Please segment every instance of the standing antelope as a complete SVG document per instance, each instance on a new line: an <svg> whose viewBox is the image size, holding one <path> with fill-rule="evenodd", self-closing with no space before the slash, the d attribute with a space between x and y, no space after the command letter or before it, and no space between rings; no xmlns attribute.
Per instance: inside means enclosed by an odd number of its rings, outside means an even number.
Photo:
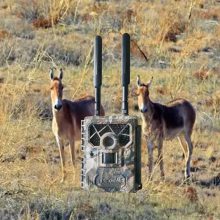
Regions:
<svg viewBox="0 0 220 220"><path fill-rule="evenodd" d="M137 86L138 106L141 113L143 123L142 126L143 133L147 141L148 153L149 173L150 179L152 175L153 165L153 152L154 144L158 149L158 161L160 166L161 176L164 179L163 153L162 154L163 141L166 139L171 139L177 136L182 148L184 153L185 159L185 177L186 179L190 177L190 162L193 149L191 138L192 131L196 116L195 110L189 102L183 99L174 100L168 103L168 105L164 105L157 103L151 102L149 95L149 90L153 77L147 84L141 83L139 75L137 78Z"/></svg>
<svg viewBox="0 0 220 220"><path fill-rule="evenodd" d="M63 91L63 83L62 85L63 72L61 68L60 71L59 77L54 77L53 69L50 70L51 86L51 91L52 109L53 115L52 126L52 130L55 136L59 149L62 171L62 182L65 178L65 168L64 145L64 140L68 140L70 149L72 163L75 168L75 141L80 139L81 135L81 121L87 116L92 116L95 112L94 108L95 100L93 96L87 96L83 98L73 101L68 100L64 99L62 101ZM104 115L104 111L101 105L101 115Z"/></svg>

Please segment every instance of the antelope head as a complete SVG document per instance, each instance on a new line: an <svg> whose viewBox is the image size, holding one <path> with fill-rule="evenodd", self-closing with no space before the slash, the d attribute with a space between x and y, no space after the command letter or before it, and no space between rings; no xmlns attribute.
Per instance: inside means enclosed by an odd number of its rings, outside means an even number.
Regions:
<svg viewBox="0 0 220 220"><path fill-rule="evenodd" d="M59 77L54 77L54 70L55 69L51 68L50 72L51 84L51 88L50 86L51 92L52 107L55 111L59 111L62 107L62 103L63 89L62 79L63 77L63 72L61 68L60 70Z"/></svg>
<svg viewBox="0 0 220 220"><path fill-rule="evenodd" d="M137 76L137 89L136 94L138 97L138 105L139 109L142 113L146 113L148 111L149 107L150 100L149 95L149 89L153 79L153 76L151 79L147 84L141 83L140 76Z"/></svg>

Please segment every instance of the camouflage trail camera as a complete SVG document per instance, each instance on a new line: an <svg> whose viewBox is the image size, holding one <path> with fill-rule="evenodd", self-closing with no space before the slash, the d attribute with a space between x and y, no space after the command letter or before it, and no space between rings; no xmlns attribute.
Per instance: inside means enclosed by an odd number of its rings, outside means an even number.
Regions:
<svg viewBox="0 0 220 220"><path fill-rule="evenodd" d="M102 73L102 40L100 36L95 37L94 58L94 75L95 97L96 101L95 108L95 116L86 117L82 122L81 138L83 154L81 184L84 189L99 188L109 192L119 191L134 192L141 188L141 130L137 117L128 115L128 86L130 82L130 37L128 34L124 34L122 38L122 115L114 116L100 116Z"/></svg>

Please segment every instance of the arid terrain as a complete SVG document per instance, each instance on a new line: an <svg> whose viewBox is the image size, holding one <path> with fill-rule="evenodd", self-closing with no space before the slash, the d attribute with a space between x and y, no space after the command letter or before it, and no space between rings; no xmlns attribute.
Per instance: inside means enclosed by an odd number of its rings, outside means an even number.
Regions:
<svg viewBox="0 0 220 220"><path fill-rule="evenodd" d="M203 219L211 220L220 219L220 0L127 0L113 1L65 0L0 0L0 7L0 203L0 219L152 219ZM80 187L81 158L80 143L77 143L77 167L74 174L70 161L69 148L65 148L68 165L67 180L60 184L61 173L59 152L51 128L52 110L51 112L49 68L53 66L64 70L64 98L75 99L85 95L93 95L93 44L95 35L101 35L103 39L103 75L102 102L107 115L120 114L121 102L121 35L126 32L131 35L131 76L130 91L135 90L137 74L141 76L142 80L146 82L153 76L153 81L150 92L151 99L156 102L166 103L173 99L181 97L190 101L196 110L197 117L192 137L194 148L192 159L192 181L189 185L184 183L184 161L178 140L164 142L165 180L161 182L159 168L156 163L152 181L148 181L147 152L145 140L142 140L142 177L143 189L135 193L105 193L96 191L90 192L83 191ZM140 116L136 109L137 99L130 94L129 99L130 114Z"/></svg>

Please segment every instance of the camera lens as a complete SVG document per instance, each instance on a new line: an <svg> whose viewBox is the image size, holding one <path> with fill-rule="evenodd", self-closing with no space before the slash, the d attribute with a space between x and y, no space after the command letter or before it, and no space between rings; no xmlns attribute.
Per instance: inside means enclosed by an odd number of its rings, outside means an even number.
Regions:
<svg viewBox="0 0 220 220"><path fill-rule="evenodd" d="M103 140L103 145L106 147L112 146L114 143L114 141L112 137L110 136L106 136Z"/></svg>
<svg viewBox="0 0 220 220"><path fill-rule="evenodd" d="M102 135L100 140L101 144L101 146L107 149L115 149L116 145L117 147L118 141L117 137L114 133L110 132L108 132Z"/></svg>

